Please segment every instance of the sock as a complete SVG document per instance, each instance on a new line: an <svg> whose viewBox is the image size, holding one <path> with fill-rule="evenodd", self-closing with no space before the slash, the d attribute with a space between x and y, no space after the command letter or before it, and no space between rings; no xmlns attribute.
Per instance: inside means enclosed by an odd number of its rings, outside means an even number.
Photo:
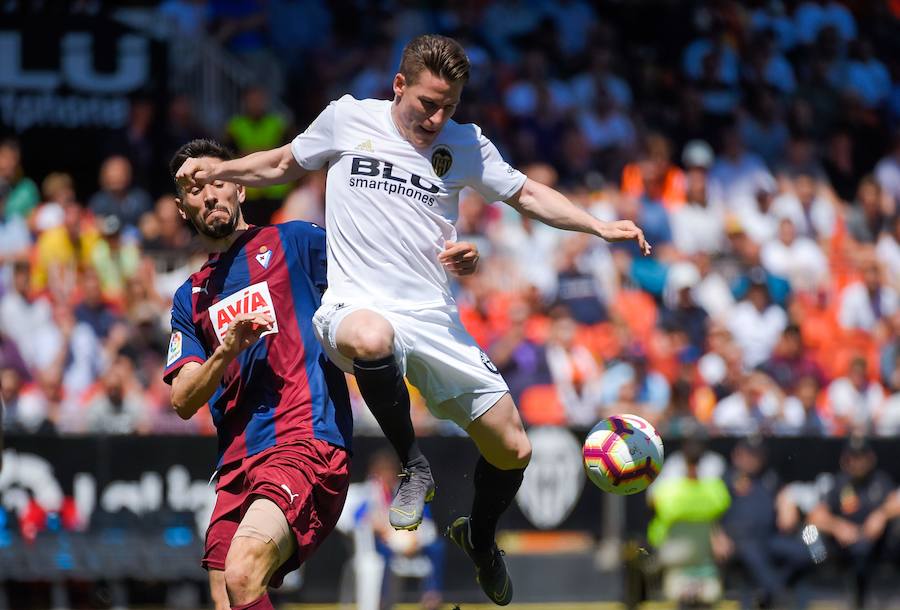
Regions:
<svg viewBox="0 0 900 610"><path fill-rule="evenodd" d="M485 550L490 548L495 539L497 524L501 515L506 511L514 498L523 480L524 469L502 470L492 465L481 456L475 468L474 480L475 492L470 521L470 533L472 546L478 550Z"/></svg>
<svg viewBox="0 0 900 610"><path fill-rule="evenodd" d="M242 605L231 605L232 610L274 610L274 607L267 593L261 597L250 603Z"/></svg>
<svg viewBox="0 0 900 610"><path fill-rule="evenodd" d="M415 434L410 415L410 399L408 390L395 357L391 355L377 360L354 360L354 372L361 395L379 424L385 436L393 446L402 464L406 466L410 461L423 456L416 442Z"/></svg>

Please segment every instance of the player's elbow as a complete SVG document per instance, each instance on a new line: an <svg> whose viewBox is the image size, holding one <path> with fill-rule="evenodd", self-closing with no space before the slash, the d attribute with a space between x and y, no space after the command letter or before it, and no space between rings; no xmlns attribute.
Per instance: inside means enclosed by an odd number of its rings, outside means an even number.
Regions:
<svg viewBox="0 0 900 610"><path fill-rule="evenodd" d="M191 405L189 400L174 388L173 389L170 399L171 404L173 409L180 418L184 420L189 420L197 410Z"/></svg>

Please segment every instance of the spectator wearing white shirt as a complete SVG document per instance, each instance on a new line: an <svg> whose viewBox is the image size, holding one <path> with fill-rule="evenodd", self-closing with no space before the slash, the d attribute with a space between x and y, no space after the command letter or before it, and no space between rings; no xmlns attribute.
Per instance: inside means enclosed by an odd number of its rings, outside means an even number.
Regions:
<svg viewBox="0 0 900 610"><path fill-rule="evenodd" d="M815 375L809 374L800 377L791 395L786 397L776 432L780 435L815 436L828 436L831 431L831 424L819 411L819 403L820 383Z"/></svg>
<svg viewBox="0 0 900 610"><path fill-rule="evenodd" d="M749 238L758 244L764 244L777 237L779 223L779 219L771 212L772 204L777 193L777 187L774 180L766 184L761 185L754 196L743 199L737 203L736 217L738 222Z"/></svg>
<svg viewBox="0 0 900 610"><path fill-rule="evenodd" d="M856 357L851 363L847 375L833 380L826 391L829 409L835 423L843 432L858 433L867 433L871 430L874 418L880 412L885 396L884 388L878 381L869 379L867 361L861 357Z"/></svg>
<svg viewBox="0 0 900 610"><path fill-rule="evenodd" d="M679 252L690 256L699 252L711 254L721 251L725 243L725 237L723 220L724 204L714 196L709 187L708 170L712 162L712 151L705 142L690 142L686 147L683 157L685 168L685 204L671 211L670 214L674 245ZM702 153L697 147L702 145L709 149L707 154Z"/></svg>
<svg viewBox="0 0 900 610"><path fill-rule="evenodd" d="M782 415L783 394L774 382L763 373L753 372L745 375L741 382L738 390L719 401L714 408L712 423L722 433L741 436L759 433L770 433L775 429Z"/></svg>
<svg viewBox="0 0 900 610"><path fill-rule="evenodd" d="M722 149L710 171L710 181L716 183L721 190L726 204L729 209L733 209L737 201L755 195L759 188L774 181L773 176L759 156L746 150L740 133L736 126L730 126L724 130L722 135L723 141Z"/></svg>
<svg viewBox="0 0 900 610"><path fill-rule="evenodd" d="M787 325L788 318L783 308L771 302L764 269L756 268L749 272L750 284L745 298L736 304L726 322L731 333L743 353L744 363L747 368L754 368L769 358L782 332Z"/></svg>
<svg viewBox="0 0 900 610"><path fill-rule="evenodd" d="M800 173L793 178L793 192L783 194L777 197L772 205L772 213L779 218L790 218L799 234L817 240L830 238L834 233L836 222L836 212L833 205L820 191L819 185L815 177L809 173Z"/></svg>
<svg viewBox="0 0 900 610"><path fill-rule="evenodd" d="M18 261L13 266L11 287L0 299L0 332L13 340L29 367L35 367L40 356L32 344L34 332L51 323L51 306L46 299L32 299L29 291L30 275L30 264L26 261Z"/></svg>
<svg viewBox="0 0 900 610"><path fill-rule="evenodd" d="M806 237L798 237L793 222L788 218L783 218L780 223L778 237L764 244L761 251L761 261L764 268L772 274L786 278L790 283L793 291L812 291L827 282L829 274L827 258L822 250L814 240Z"/></svg>
<svg viewBox="0 0 900 610"><path fill-rule="evenodd" d="M873 249L869 248L861 253L859 266L862 277L861 281L854 282L843 289L840 295L838 321L844 329L857 329L872 332L881 321L895 312L898 308L898 293L885 280L885 273L875 255Z"/></svg>

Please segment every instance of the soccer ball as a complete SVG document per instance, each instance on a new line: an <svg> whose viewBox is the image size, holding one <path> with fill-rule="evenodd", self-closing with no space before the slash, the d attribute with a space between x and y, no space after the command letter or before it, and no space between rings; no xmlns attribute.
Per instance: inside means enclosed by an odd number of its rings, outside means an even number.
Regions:
<svg viewBox="0 0 900 610"><path fill-rule="evenodd" d="M612 416L599 422L589 433L583 444L583 455L585 470L589 479L602 490L619 495L629 495L645 490L659 473L662 466L664 454L662 440L652 425L642 418L634 415L623 414Z"/></svg>

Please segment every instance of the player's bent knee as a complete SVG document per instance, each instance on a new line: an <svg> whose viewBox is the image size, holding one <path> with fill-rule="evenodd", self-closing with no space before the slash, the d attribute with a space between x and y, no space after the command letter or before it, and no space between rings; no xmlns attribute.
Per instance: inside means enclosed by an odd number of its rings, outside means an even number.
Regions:
<svg viewBox="0 0 900 610"><path fill-rule="evenodd" d="M374 360L386 357L393 353L394 337L393 327L381 316L372 312L353 312L339 327L336 339L339 351L349 358L365 360Z"/></svg>
<svg viewBox="0 0 900 610"><path fill-rule="evenodd" d="M267 579L271 569L270 563L272 554L271 549L267 548L268 544L255 539L244 537L239 537L232 540L232 544L226 558L224 574L225 585L231 604L242 604L252 602L266 592L267 585Z"/></svg>

